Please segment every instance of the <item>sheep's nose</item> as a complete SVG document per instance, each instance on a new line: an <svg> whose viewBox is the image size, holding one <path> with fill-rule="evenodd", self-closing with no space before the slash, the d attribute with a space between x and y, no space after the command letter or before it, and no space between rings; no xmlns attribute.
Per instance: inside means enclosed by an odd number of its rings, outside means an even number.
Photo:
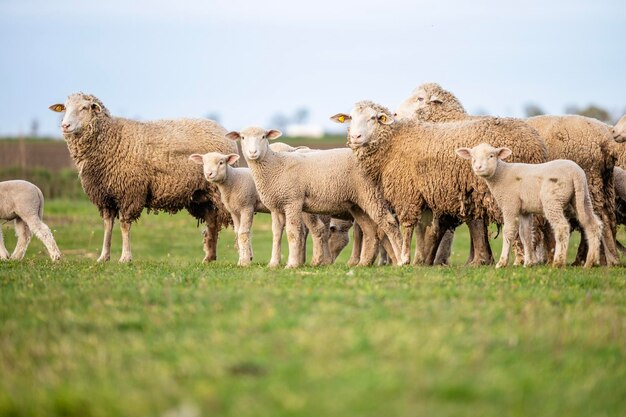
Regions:
<svg viewBox="0 0 626 417"><path fill-rule="evenodd" d="M62 123L61 126L63 129L68 129L70 126L70 124L68 123Z"/></svg>
<svg viewBox="0 0 626 417"><path fill-rule="evenodd" d="M360 134L352 134L351 137L353 139L359 139L363 136Z"/></svg>

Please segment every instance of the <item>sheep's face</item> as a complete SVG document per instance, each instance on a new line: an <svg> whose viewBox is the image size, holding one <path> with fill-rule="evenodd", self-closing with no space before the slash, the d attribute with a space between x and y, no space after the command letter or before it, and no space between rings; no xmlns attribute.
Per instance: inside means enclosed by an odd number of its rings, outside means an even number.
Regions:
<svg viewBox="0 0 626 417"><path fill-rule="evenodd" d="M356 107L351 111L350 115L340 113L330 118L337 123L344 123L349 121L350 125L348 133L348 145L355 147L359 147L364 146L374 141L376 131L379 125L389 125L393 123L394 119L382 112L378 112L373 107Z"/></svg>
<svg viewBox="0 0 626 417"><path fill-rule="evenodd" d="M73 94L68 97L65 104L57 104L50 106L50 109L57 112L65 112L61 125L63 134L75 134L80 133L81 129L88 124L91 119L97 114L101 113L103 110L99 103L96 102L81 94Z"/></svg>
<svg viewBox="0 0 626 417"><path fill-rule="evenodd" d="M612 131L615 141L620 142L626 142L626 115L624 115L613 128Z"/></svg>
<svg viewBox="0 0 626 417"><path fill-rule="evenodd" d="M228 170L228 165L232 165L239 160L239 155L235 154L208 153L203 155L198 154L194 154L189 157L189 159L199 165L203 165L203 173L207 181L217 183L223 182L227 178Z"/></svg>
<svg viewBox="0 0 626 417"><path fill-rule="evenodd" d="M240 140L242 152L246 161L259 161L264 159L269 149L269 144L268 140L276 139L283 134L279 131L274 129L266 130L256 127L251 127L245 129L240 132L229 132L226 137L233 140Z"/></svg>
<svg viewBox="0 0 626 417"><path fill-rule="evenodd" d="M457 155L465 159L471 160L472 168L473 172L477 175L484 178L490 178L495 174L498 164L498 159L506 159L513 152L507 148L495 148L488 144L483 143L471 148L461 148L456 150Z"/></svg>
<svg viewBox="0 0 626 417"><path fill-rule="evenodd" d="M423 87L418 87L408 98L399 105L394 114L394 117L399 120L404 119L410 119L415 117L418 112L422 109L442 103L442 101L437 94L429 94Z"/></svg>

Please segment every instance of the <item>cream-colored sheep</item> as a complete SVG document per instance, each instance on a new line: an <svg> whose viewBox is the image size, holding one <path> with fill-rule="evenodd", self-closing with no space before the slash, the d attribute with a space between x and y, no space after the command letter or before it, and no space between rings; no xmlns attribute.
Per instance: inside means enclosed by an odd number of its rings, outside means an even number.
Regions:
<svg viewBox="0 0 626 417"><path fill-rule="evenodd" d="M349 212L363 229L365 245L361 255L360 265L369 265L373 262L377 246L376 238L378 226L382 229L389 239L394 253L399 254L400 244L400 236L397 220L386 206L379 192L358 167L350 149L337 149L304 153L293 152L279 153L270 150L268 140L275 139L281 135L280 131L249 127L240 132L230 132L226 137L236 140L241 140L242 152L250 168L263 203L274 213L284 213L286 217L287 235L289 246L288 268L300 266L297 251L301 237L297 232L299 219L303 211L311 213L334 215Z"/></svg>
<svg viewBox="0 0 626 417"><path fill-rule="evenodd" d="M594 212L584 171L574 162L567 160L555 160L541 164L507 163L503 161L513 153L509 148L495 148L488 144L483 143L471 148L460 148L455 151L460 157L471 160L472 171L486 182L502 211L504 222L503 230L504 242L501 256L495 268L507 266L510 246L518 231L524 247L524 266L530 266L536 263L531 245L532 235L532 214L543 215L554 230L556 245L553 265L559 267L565 265L570 232L570 226L564 212L572 207L580 224L585 232L589 248L584 267L590 267L599 263L602 223Z"/></svg>
<svg viewBox="0 0 626 417"><path fill-rule="evenodd" d="M616 124L612 129L612 133L615 141L620 142L626 142L626 113Z"/></svg>
<svg viewBox="0 0 626 417"><path fill-rule="evenodd" d="M49 227L43 221L44 198L40 189L32 183L22 180L0 181L0 220L14 220L17 243L13 253L11 254L10 259L21 260L27 250L31 237L31 233L35 234L44 244L52 261L57 261L62 257ZM0 260L7 260L9 256L3 240L2 230L0 226Z"/></svg>
<svg viewBox="0 0 626 417"><path fill-rule="evenodd" d="M189 158L196 163L202 165L205 177L208 181L216 184L220 192L222 203L231 214L237 239L237 245L239 253L238 266L249 266L253 258L253 253L251 243L251 229L255 212L270 213L269 209L262 203L249 168L236 168L231 166L239 160L239 155L233 154L208 153L203 155L193 154ZM329 248L329 231L326 223L330 223L330 218L320 220L319 216L303 213L302 220L304 224L311 233L314 244L311 266L331 264L332 260ZM268 265L270 267L276 267L280 264L281 253L280 236L274 236L271 259ZM304 262L305 252L305 244L300 247L300 257ZM284 226L284 217L282 216L278 219L272 219L282 225L280 235Z"/></svg>
<svg viewBox="0 0 626 417"><path fill-rule="evenodd" d="M614 182L615 186L616 196L625 201L626 201L626 170L622 168L618 167L614 167Z"/></svg>

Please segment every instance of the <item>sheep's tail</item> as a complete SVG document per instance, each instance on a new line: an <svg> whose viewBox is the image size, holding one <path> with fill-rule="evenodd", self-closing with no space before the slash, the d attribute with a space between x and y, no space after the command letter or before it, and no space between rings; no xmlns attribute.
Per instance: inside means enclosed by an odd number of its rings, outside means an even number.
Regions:
<svg viewBox="0 0 626 417"><path fill-rule="evenodd" d="M577 217L585 232L586 237L589 249L585 266L591 266L599 263L600 251L600 246L602 235L603 224L594 212L591 200L586 176L583 170L579 168L574 176L573 181L575 196L574 200Z"/></svg>

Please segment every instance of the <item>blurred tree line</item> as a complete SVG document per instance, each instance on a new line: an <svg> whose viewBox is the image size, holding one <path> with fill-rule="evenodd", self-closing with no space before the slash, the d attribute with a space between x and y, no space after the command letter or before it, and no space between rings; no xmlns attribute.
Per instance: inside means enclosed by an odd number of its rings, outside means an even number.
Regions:
<svg viewBox="0 0 626 417"><path fill-rule="evenodd" d="M565 114L574 114L594 118L612 125L616 123L626 111L626 108L622 114L612 114L606 109L593 104L590 104L585 107L581 107L574 105L570 105L565 108ZM533 103L529 103L524 108L525 117L531 117L546 114L540 106Z"/></svg>

